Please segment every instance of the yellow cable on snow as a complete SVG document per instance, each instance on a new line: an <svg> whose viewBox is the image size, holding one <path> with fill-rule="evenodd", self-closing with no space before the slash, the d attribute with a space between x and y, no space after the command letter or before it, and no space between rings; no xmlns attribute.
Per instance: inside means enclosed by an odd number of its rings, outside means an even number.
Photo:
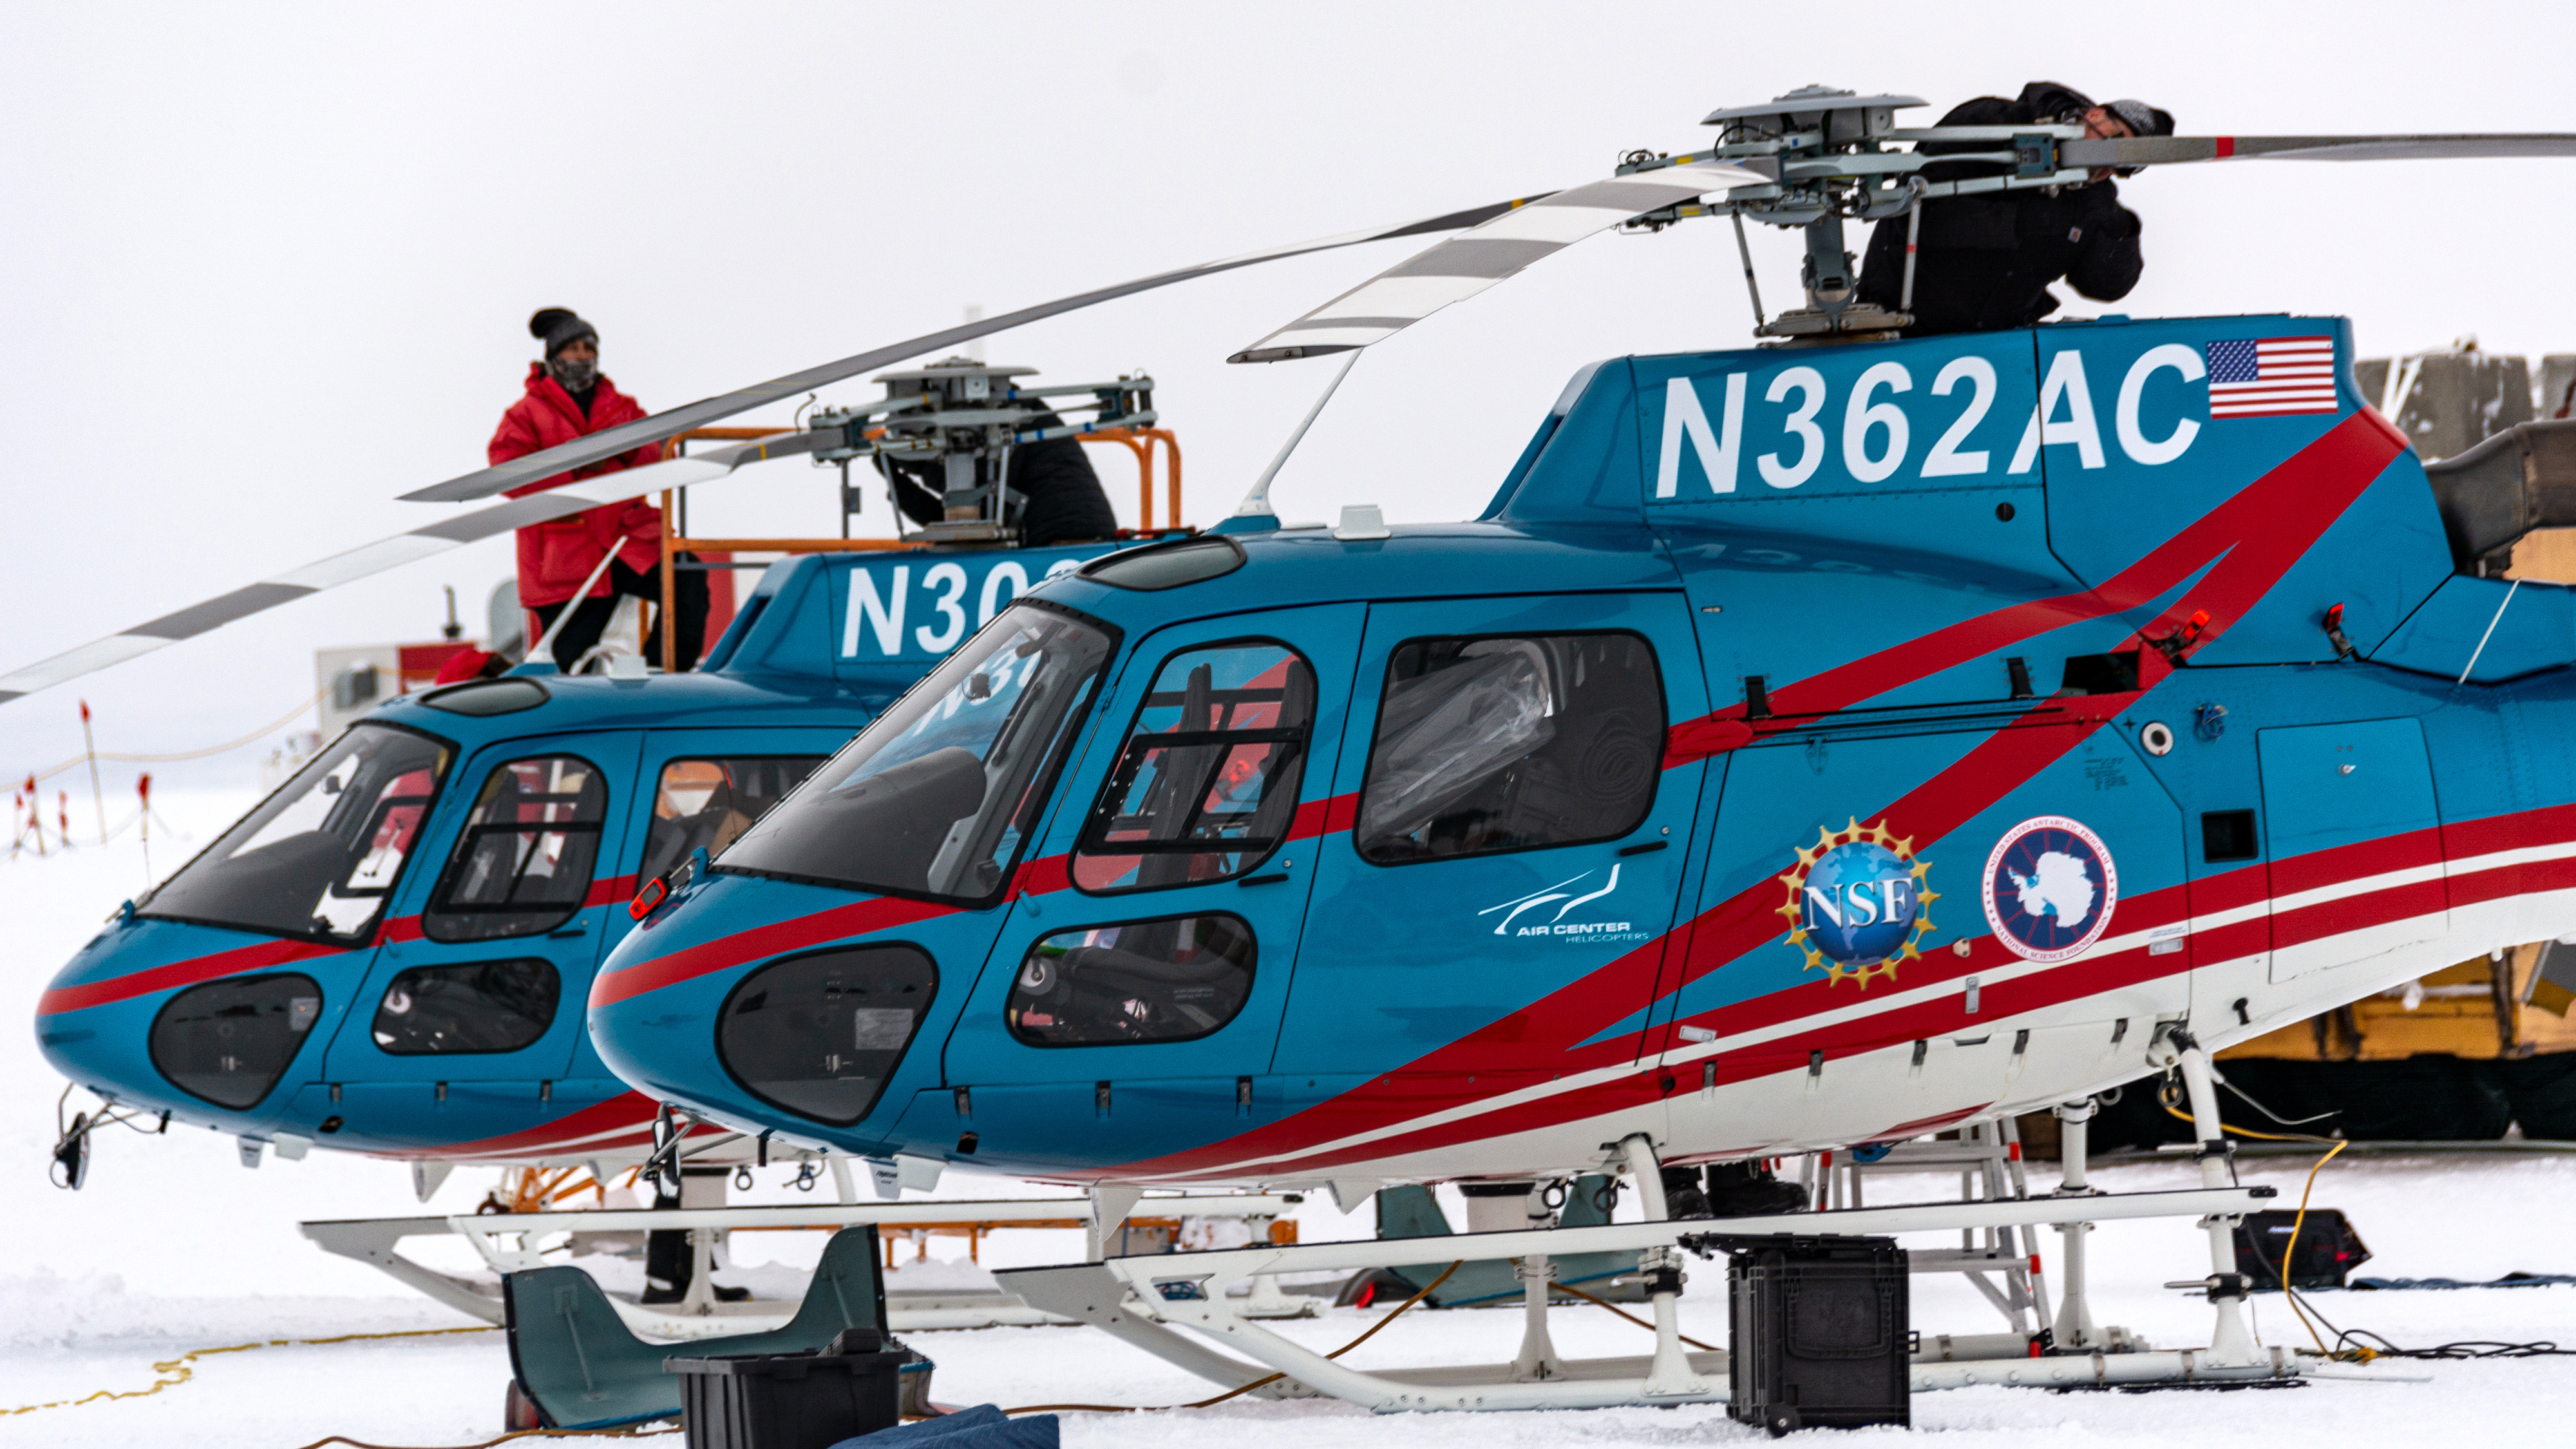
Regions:
<svg viewBox="0 0 2576 1449"><path fill-rule="evenodd" d="M2284 1294L2302 1325L2309 1331L2321 1355L2331 1354L2313 1324L2309 1322L2288 1282L2290 1267L2316 1178L2324 1166L2349 1145L2349 1141L2339 1141L2312 1167L2303 1190L2300 1206L2281 1259L2280 1275ZM2364 1362L2370 1355L2370 1351L2363 1348Z"/></svg>
<svg viewBox="0 0 2576 1449"><path fill-rule="evenodd" d="M311 1346L357 1341L498 1331L497 1326L481 1325L466 1327L350 1334L319 1338L267 1340L193 1350L174 1359L153 1364L156 1374L164 1376L145 1389L125 1391L101 1389L82 1398L27 1405L0 1412L0 1416L13 1416L50 1408L85 1405L97 1401L146 1397L190 1380L193 1376L192 1363L199 1358L276 1346Z"/></svg>

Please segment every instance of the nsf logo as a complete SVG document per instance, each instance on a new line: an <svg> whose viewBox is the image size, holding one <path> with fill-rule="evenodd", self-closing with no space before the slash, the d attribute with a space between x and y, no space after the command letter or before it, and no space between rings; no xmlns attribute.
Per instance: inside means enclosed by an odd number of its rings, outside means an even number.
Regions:
<svg viewBox="0 0 2576 1449"><path fill-rule="evenodd" d="M1991 853L1985 869L1982 894L1986 918L2002 944L2025 959L2046 963L2069 959L2093 945L2107 929L2117 898L2117 876L2110 850L2099 837L2082 824L2066 817L2042 816L2022 822L2005 833Z"/></svg>
<svg viewBox="0 0 2576 1449"><path fill-rule="evenodd" d="M1913 858L1911 838L1899 839L1882 822L1864 828L1853 818L1842 831L1820 831L1817 846L1796 851L1798 864L1780 877L1788 895L1778 912L1793 924L1787 940L1805 953L1807 970L1825 970L1829 983L1853 977L1864 991L1873 974L1894 980L1898 963L1918 957L1917 940L1933 926L1923 909L1939 895L1925 888L1929 863Z"/></svg>

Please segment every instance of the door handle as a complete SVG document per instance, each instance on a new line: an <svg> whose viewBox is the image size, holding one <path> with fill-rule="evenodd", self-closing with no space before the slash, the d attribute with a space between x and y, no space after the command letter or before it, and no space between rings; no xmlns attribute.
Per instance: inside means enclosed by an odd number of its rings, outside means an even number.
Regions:
<svg viewBox="0 0 2576 1449"><path fill-rule="evenodd" d="M1625 847L1616 852L1617 856L1624 858L1658 851L1668 848L1669 841L1659 839Z"/></svg>

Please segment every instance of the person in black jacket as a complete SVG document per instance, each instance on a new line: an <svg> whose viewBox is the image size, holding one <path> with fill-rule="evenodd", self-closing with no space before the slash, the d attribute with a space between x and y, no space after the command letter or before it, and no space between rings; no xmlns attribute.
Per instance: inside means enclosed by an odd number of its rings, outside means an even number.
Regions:
<svg viewBox="0 0 2576 1449"><path fill-rule="evenodd" d="M2048 286L2062 279L2085 297L2108 303L2126 296L2142 274L2141 218L2121 205L2108 167L2076 186L2011 190L1930 200L1923 204L1907 336L2018 328L2035 324L2060 306ZM1958 106L1940 119L1945 127L2082 123L2092 139L2172 135L2172 115L2137 100L2120 100L2101 105L2060 84L2033 81L2013 100L1985 96ZM1900 308L1909 217L1879 221L1867 246L1859 292L1861 299L1893 312ZM1994 163L1952 162L1927 165L1921 174L1935 182L2006 173L2010 168ZM1923 152L1999 150L1997 142L1923 143Z"/></svg>
<svg viewBox="0 0 2576 1449"><path fill-rule="evenodd" d="M1017 446L1009 452L1006 477L1009 489L1016 494L1015 517L1005 518L1020 529L1020 546L1033 548L1109 539L1118 527L1101 483L1080 444L1070 437ZM944 521L945 465L940 461L915 461L880 456L878 462L889 478L898 507L917 524ZM1063 420L1051 411L1033 410L1025 427L1030 430L1063 427ZM977 483L986 483L990 463L979 460Z"/></svg>

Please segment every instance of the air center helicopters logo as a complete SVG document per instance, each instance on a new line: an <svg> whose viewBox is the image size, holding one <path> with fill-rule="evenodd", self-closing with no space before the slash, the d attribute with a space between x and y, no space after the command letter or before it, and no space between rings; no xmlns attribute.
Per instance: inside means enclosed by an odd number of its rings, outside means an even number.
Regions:
<svg viewBox="0 0 2576 1449"><path fill-rule="evenodd" d="M1925 887L1930 863L1914 858L1911 838L1899 839L1881 822L1864 828L1853 818L1842 831L1821 831L1816 847L1797 850L1797 865L1778 878L1786 888L1786 901L1777 911L1792 923L1787 941L1805 953L1807 970L1824 969L1831 984L1849 976L1864 990L1873 974L1895 981L1897 965L1919 957L1918 941L1933 926L1923 908L1940 896Z"/></svg>
<svg viewBox="0 0 2576 1449"><path fill-rule="evenodd" d="M1619 888L1620 866L1614 863L1603 887L1588 891L1579 889L1592 873L1587 872L1477 912L1479 916L1502 915L1492 934L1517 938L1545 938L1589 943L1642 941L1648 937L1629 920L1567 921L1565 917L1592 903L1609 897ZM1554 911L1537 914L1554 905Z"/></svg>

